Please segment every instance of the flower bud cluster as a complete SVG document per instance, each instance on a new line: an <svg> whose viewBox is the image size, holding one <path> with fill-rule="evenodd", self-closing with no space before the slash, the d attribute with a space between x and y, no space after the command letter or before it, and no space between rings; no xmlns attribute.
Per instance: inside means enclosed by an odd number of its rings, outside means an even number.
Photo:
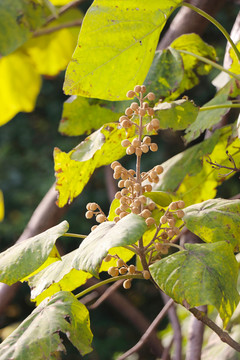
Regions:
<svg viewBox="0 0 240 360"><path fill-rule="evenodd" d="M115 277L119 275L128 275L141 274L142 272L143 278L147 280L151 278L149 271L145 270L141 271L138 271L135 265L131 264L132 265L127 265L123 260L116 255L112 255L108 254L104 259L105 262L109 262L112 258L116 258L117 260L116 266L110 266L108 270L108 274L113 277ZM131 286L132 279L126 279L123 284L124 289L129 289Z"/></svg>
<svg viewBox="0 0 240 360"><path fill-rule="evenodd" d="M150 184L142 185L143 181L147 179L151 182L159 182L159 175L164 171L161 165L156 166L148 172L142 172L140 175L140 179L141 180L137 179L136 173L133 169L126 170L119 162L115 161L111 164L111 168L115 171L113 175L114 179L119 179L118 186L121 190L115 194L115 198L120 201L119 207L115 210L116 216L113 221L117 222L124 217L131 213L139 215L143 217L145 221L148 226L152 225L156 222L152 216L152 212L156 207L155 203L151 200L144 196L145 192L152 192L152 185Z"/></svg>
<svg viewBox="0 0 240 360"><path fill-rule="evenodd" d="M176 225L177 219L182 219L184 215L184 211L182 210L185 206L185 205L184 201L180 200L171 203L165 213L160 219L160 225L166 225L166 227L164 227L164 231L162 231L158 238L161 242L159 242L155 243L155 249L162 254L167 254L170 246L168 244L175 235L179 235L180 233L180 229Z"/></svg>
<svg viewBox="0 0 240 360"><path fill-rule="evenodd" d="M105 222L107 219L106 215L104 213L98 204L94 202L95 203L89 203L86 205L87 213L86 211L85 216L88 220L89 219L93 218L93 216L96 216L96 221L99 223ZM91 228L92 231L98 226L96 225Z"/></svg>

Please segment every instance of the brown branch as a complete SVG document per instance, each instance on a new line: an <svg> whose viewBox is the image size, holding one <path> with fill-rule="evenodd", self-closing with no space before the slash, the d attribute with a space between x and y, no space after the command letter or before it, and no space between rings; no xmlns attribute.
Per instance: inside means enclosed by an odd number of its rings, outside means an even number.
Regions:
<svg viewBox="0 0 240 360"><path fill-rule="evenodd" d="M76 20L71 22L60 24L59 25L54 27L44 28L34 32L33 35L33 37L37 37L47 35L54 32L58 31L62 29L74 27L77 27L81 25L82 24L82 20L78 19Z"/></svg>
<svg viewBox="0 0 240 360"><path fill-rule="evenodd" d="M108 305L112 307L129 322L131 323L140 334L144 334L150 325L150 323L140 311L127 300L125 296L121 295L118 291L113 291L105 300ZM160 340L159 340L155 331L153 331L147 339L147 343L156 357L160 357L164 350ZM104 294L107 290L109 286L102 286L94 290L100 295ZM95 284L99 281L94 278L88 279L87 285L90 286Z"/></svg>
<svg viewBox="0 0 240 360"><path fill-rule="evenodd" d="M70 205L60 208L56 205L57 197L57 193L55 189L55 183L47 193L43 199L37 207L32 216L24 231L20 237L17 242L23 241L40 233L44 231L57 224L68 210ZM16 293L21 283L17 283L11 286L5 285L7 284L0 283L0 315L4 313L6 307L12 299Z"/></svg>
<svg viewBox="0 0 240 360"><path fill-rule="evenodd" d="M113 177L113 171L110 166L109 164L108 166L104 166L104 168L105 180L108 197L109 202L111 203L113 200L118 189L115 179Z"/></svg>
<svg viewBox="0 0 240 360"><path fill-rule="evenodd" d="M158 49L163 49L169 46L173 40L180 36L184 34L193 32L199 35L202 35L206 28L209 23L209 21L198 14L194 12L188 8L182 7L177 14L171 23L169 28L166 33L160 41L159 46L158 44ZM226 0L193 0L189 1L186 1L203 10L212 16L214 16L218 11L224 4Z"/></svg>
<svg viewBox="0 0 240 360"><path fill-rule="evenodd" d="M159 323L167 313L170 308L174 303L174 302L171 298L165 305L157 316L149 327L141 338L136 345L135 345L130 349L118 358L116 359L119 360L123 360L135 352L137 352L146 342L151 335L152 333L158 325Z"/></svg>
<svg viewBox="0 0 240 360"><path fill-rule="evenodd" d="M90 310L96 309L98 307L114 292L123 284L124 280L120 281L115 282L113 285L112 285L108 287L105 291L94 304L89 307Z"/></svg>
<svg viewBox="0 0 240 360"><path fill-rule="evenodd" d="M190 329L188 339L186 354L186 360L192 360L193 358L196 360L200 360L201 358L203 339L204 330L205 326L203 322L199 321L197 318L193 317L190 325ZM201 306L197 309L202 312L207 313L207 306L203 305L205 306Z"/></svg>
<svg viewBox="0 0 240 360"><path fill-rule="evenodd" d="M57 17L61 16L63 14L69 10L70 9L77 6L81 3L87 1L85 0L75 0L63 6L59 9L57 13ZM50 16L49 16L44 25L45 26L49 24L51 22L55 20L56 20L56 16L52 15Z"/></svg>
<svg viewBox="0 0 240 360"><path fill-rule="evenodd" d="M176 360L181 360L182 358L182 337L181 326L177 315L175 306L173 305L168 311L168 316L172 326L174 334L173 339L174 347L175 349L173 359ZM161 291L161 295L163 299L165 304L170 300L170 297L164 293L162 292Z"/></svg>
<svg viewBox="0 0 240 360"><path fill-rule="evenodd" d="M192 308L188 309L195 317L206 325L210 328L218 335L222 342L226 343L231 347L237 351L240 352L240 344L238 343L233 339L232 339L226 331L224 331L209 318L207 316L204 312L201 311L196 308Z"/></svg>

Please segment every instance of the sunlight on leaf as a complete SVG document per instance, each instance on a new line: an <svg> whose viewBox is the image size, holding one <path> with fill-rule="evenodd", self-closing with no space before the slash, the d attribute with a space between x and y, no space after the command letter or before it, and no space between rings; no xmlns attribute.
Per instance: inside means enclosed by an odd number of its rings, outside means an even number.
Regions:
<svg viewBox="0 0 240 360"><path fill-rule="evenodd" d="M75 98L73 95L64 104L61 122L60 122L59 126L59 132L69 136L78 136L84 134L90 134L92 131L97 129L107 123L110 122L118 121L122 113L116 113L109 109L104 107L99 104L90 104L87 98L79 97Z"/></svg>
<svg viewBox="0 0 240 360"><path fill-rule="evenodd" d="M60 332L64 333L81 354L84 355L92 351L91 345L92 339L92 334L90 328L89 314L87 308L80 302L69 292L59 292L50 299L43 302L26 318L14 332L1 343L0 348L0 360L18 359L31 360L56 359L56 352L62 351L66 350L60 337Z"/></svg>
<svg viewBox="0 0 240 360"><path fill-rule="evenodd" d="M156 111L154 116L159 119L160 123L160 129L167 129L169 128L175 130L184 130L196 120L199 110L197 106L192 102L184 99L180 99L173 102L164 102L157 105L154 109Z"/></svg>
<svg viewBox="0 0 240 360"><path fill-rule="evenodd" d="M0 125L4 124L13 118L19 111L29 112L33 111L41 85L41 77L36 71L32 60L20 49L13 53L0 59L0 76L1 80L0 97L0 105L1 109L0 120Z"/></svg>
<svg viewBox="0 0 240 360"><path fill-rule="evenodd" d="M68 229L68 224L65 220L59 224L51 228L40 234L28 239L21 242L17 243L0 254L0 281L10 285L22 279L31 274L35 271L40 268L43 263L47 260L50 255L57 239L65 233Z"/></svg>
<svg viewBox="0 0 240 360"><path fill-rule="evenodd" d="M103 259L111 248L134 244L143 234L147 228L144 219L137 215L131 214L126 216L116 223L107 221L101 224L92 232L88 236L80 245L79 250L73 262L73 267L77 269L86 271L91 273L93 276L98 277L99 269Z"/></svg>
<svg viewBox="0 0 240 360"><path fill-rule="evenodd" d="M232 315L239 301L239 295L237 291L238 264L234 256L232 246L226 242L221 241L213 244L185 244L186 250L178 252L159 261L150 266L150 270L151 274L161 289L178 303L191 307L203 305L212 305L216 307L222 319L225 327Z"/></svg>
<svg viewBox="0 0 240 360"><path fill-rule="evenodd" d="M190 206L184 209L185 215L183 219L187 228L201 238L204 242L215 242L224 240L230 242L233 246L240 245L239 221L240 207L240 200L227 200L217 198L219 199L208 200L204 202Z"/></svg>
<svg viewBox="0 0 240 360"><path fill-rule="evenodd" d="M73 52L76 46L80 25L75 27L66 28L47 34L30 39L29 41L25 43L22 49L30 56L35 65L37 72L44 75L54 76L66 68L71 58ZM82 13L76 9L71 9L62 15L56 20L52 22L46 27L43 29L50 29L54 27L72 22L76 20L80 21L83 17Z"/></svg>
<svg viewBox="0 0 240 360"><path fill-rule="evenodd" d="M137 84L143 82L151 65L159 38L160 33L167 19L172 12L182 1L178 0L167 0L160 2L156 0L148 2L141 0L110 1L104 0L95 0L85 16L77 46L67 70L64 87L65 94L70 94L109 100L121 100L126 99L126 92Z"/></svg>
<svg viewBox="0 0 240 360"><path fill-rule="evenodd" d="M223 175L230 171L226 169L221 169L221 171L212 168L212 167L207 161L209 158L205 155L209 155L211 159L222 165L229 166L229 159L226 153L226 149L233 156L237 163L240 161L240 152L238 149L240 146L240 140L236 138L231 141L229 141L232 135L233 130L232 126L227 126L214 132L212 136L199 144L193 146L183 152L176 155L162 164L164 170L163 174L161 174L159 182L154 187L154 191L158 190L170 192L174 192L176 197L185 201L186 206L201 202L215 197L217 186L221 185L223 181L234 175L232 174L225 177L219 175L219 171Z"/></svg>
<svg viewBox="0 0 240 360"><path fill-rule="evenodd" d="M190 89L199 83L198 75L204 75L208 74L211 69L211 66L207 64L202 62L195 57L190 55L184 54L180 52L182 58L184 71L184 75L180 85L177 90L173 92L172 96L169 98L174 99L185 91ZM199 35L195 34L184 34L176 39L171 43L170 47L176 50L186 50L193 53L207 58L211 60L216 61L216 52L214 48L206 43L201 39Z"/></svg>
<svg viewBox="0 0 240 360"><path fill-rule="evenodd" d="M121 141L126 138L126 134L125 129L119 128L119 124L113 123L109 123L104 126L89 136L74 149L68 153L65 153L56 148L54 152L55 169L57 181L56 188L59 193L58 204L59 207L63 207L66 203L71 202L74 198L80 194L84 187L88 182L95 169L101 166L110 164L111 162L120 158L126 154L126 150L121 145ZM135 133L135 129L130 127L127 137L131 140Z"/></svg>
<svg viewBox="0 0 240 360"><path fill-rule="evenodd" d="M62 261L59 261L50 265L40 272L28 280L29 285L31 289L31 299L38 304L47 297L52 295L57 292L62 291L72 291L86 282L88 278L92 277L92 275L83 271L74 269L71 264L73 259L76 255L78 248L70 253L62 257Z"/></svg>
<svg viewBox="0 0 240 360"><path fill-rule="evenodd" d="M240 72L240 64L238 59L232 47L231 46L229 53L232 60L232 62L231 66L229 70L234 73L239 74ZM240 52L240 40L237 44L237 47Z"/></svg>

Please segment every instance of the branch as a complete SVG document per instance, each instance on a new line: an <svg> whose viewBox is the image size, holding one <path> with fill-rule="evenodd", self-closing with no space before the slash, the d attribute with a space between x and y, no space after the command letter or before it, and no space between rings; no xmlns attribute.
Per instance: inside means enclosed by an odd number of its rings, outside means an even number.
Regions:
<svg viewBox="0 0 240 360"><path fill-rule="evenodd" d="M66 205L64 208L59 208L56 204L58 194L55 189L55 183L49 190L34 212L24 231L20 237L17 242L23 241L40 233L57 224L63 216L69 209L70 205ZM7 284L0 283L0 315L4 313L7 306L12 299L16 293L21 284L22 283L17 283L11 286L5 285Z"/></svg>
<svg viewBox="0 0 240 360"><path fill-rule="evenodd" d="M90 310L96 309L98 307L114 292L123 284L123 280L115 282L113 285L112 285L106 289L106 290L99 298L94 304L89 307Z"/></svg>
<svg viewBox="0 0 240 360"><path fill-rule="evenodd" d="M105 300L109 305L114 308L117 313L124 317L127 321L131 323L140 334L144 334L150 325L150 323L141 312L126 299L127 298L116 291L110 294ZM161 357L161 355L165 350L162 345L160 340L159 340L155 331L153 331L150 335L147 341L148 346L149 346L156 357ZM106 285L94 289L100 294L98 295L103 295L108 288ZM88 279L88 285L94 285L99 281L94 278ZM169 358L166 359L169 360Z"/></svg>
<svg viewBox="0 0 240 360"><path fill-rule="evenodd" d="M58 31L62 29L73 27L77 27L81 25L82 24L82 20L78 19L79 20L71 21L73 22L63 23L58 25L54 27L44 28L34 32L33 35L33 37L37 37L45 35Z"/></svg>
<svg viewBox="0 0 240 360"><path fill-rule="evenodd" d="M200 360L201 358L202 346L203 342L204 326L205 328L204 323L193 317L190 325L190 329L188 339L186 354L186 360L192 360L193 358L196 360ZM198 307L198 309L206 314L207 312L207 306L202 306Z"/></svg>
<svg viewBox="0 0 240 360"><path fill-rule="evenodd" d="M232 339L226 331L224 331L209 318L207 316L204 312L201 311L196 308L192 308L188 309L195 317L206 325L210 328L218 335L222 342L226 343L231 347L237 351L240 352L240 344L238 343L233 339Z"/></svg>
<svg viewBox="0 0 240 360"><path fill-rule="evenodd" d="M182 337L181 326L177 315L175 306L172 306L168 311L168 316L172 326L174 334L173 339L173 343L175 346L175 350L173 359L176 360L181 360L182 358ZM170 297L164 293L162 292L161 291L161 295L166 305L170 298Z"/></svg>
<svg viewBox="0 0 240 360"><path fill-rule="evenodd" d="M158 325L159 323L167 313L170 308L174 303L174 302L171 298L165 305L157 316L152 323L138 342L138 343L122 355L116 360L123 360L127 358L127 357L136 352L145 344L149 337Z"/></svg>
<svg viewBox="0 0 240 360"><path fill-rule="evenodd" d="M87 1L85 0L75 0L61 7L58 11L58 17L60 16L67 11L72 8L77 6L81 3ZM52 16L49 16L44 25L45 26L49 24L51 22L57 19L56 18L54 15L50 15Z"/></svg>

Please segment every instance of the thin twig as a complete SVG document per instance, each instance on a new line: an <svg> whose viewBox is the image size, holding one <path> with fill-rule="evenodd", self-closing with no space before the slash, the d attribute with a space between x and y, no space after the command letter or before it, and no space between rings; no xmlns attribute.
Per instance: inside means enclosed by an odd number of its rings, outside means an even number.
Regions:
<svg viewBox="0 0 240 360"><path fill-rule="evenodd" d="M200 311L196 308L191 308L189 309L188 309L195 317L206 325L210 328L218 335L221 340L221 341L226 343L231 347L237 351L240 352L240 344L238 343L233 339L232 339L226 331L224 331L209 318L208 317L204 312Z"/></svg>
<svg viewBox="0 0 240 360"><path fill-rule="evenodd" d="M85 0L75 0L61 7L58 11L58 17L60 16L71 8L74 7L75 7L81 3L87 1ZM49 24L51 22L57 19L56 18L54 15L52 15L48 17L44 25L45 26Z"/></svg>
<svg viewBox="0 0 240 360"><path fill-rule="evenodd" d="M158 325L159 323L167 313L170 308L174 303L174 299L170 299L165 305L157 316L152 323L138 342L130 349L122 355L116 359L119 360L123 360L135 352L137 352L146 342L151 334L155 329Z"/></svg>
<svg viewBox="0 0 240 360"><path fill-rule="evenodd" d="M58 31L62 29L74 27L78 27L82 24L82 20L80 19L76 19L78 20L70 21L72 22L63 23L53 27L45 28L39 30L34 32L33 37L38 37L52 33Z"/></svg>
<svg viewBox="0 0 240 360"><path fill-rule="evenodd" d="M112 285L108 287L106 291L100 296L96 302L89 307L90 310L96 309L99 306L114 292L123 284L123 280L119 281L118 281Z"/></svg>

